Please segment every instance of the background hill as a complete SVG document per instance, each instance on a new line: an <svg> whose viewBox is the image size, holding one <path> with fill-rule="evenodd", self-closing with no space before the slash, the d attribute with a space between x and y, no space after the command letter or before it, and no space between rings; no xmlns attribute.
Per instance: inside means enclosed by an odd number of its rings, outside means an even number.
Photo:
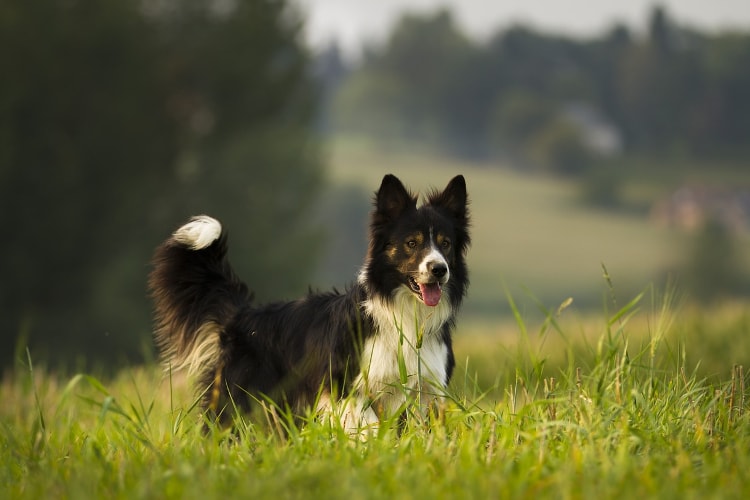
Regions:
<svg viewBox="0 0 750 500"><path fill-rule="evenodd" d="M389 150L367 141L340 138L332 142L328 152L330 184L323 196L323 223L330 238L325 246L323 266L319 269L316 283L340 285L352 280L361 264L366 247L366 219L372 194L384 173L394 173L415 190L423 192L432 187L442 187L456 172L466 175L471 202L473 241L469 254L471 282L465 313L495 319L509 315L506 288L531 315L538 312L531 295L553 310L570 296L581 309L600 309L603 300L609 300L609 285L603 276L603 264L621 300L627 300L651 284L662 287L670 280L685 294L691 277L689 267L702 234L660 225L651 215L650 205L670 192L672 183L633 179L623 186L623 202L631 209L613 210L592 208L585 200L585 192L579 182L520 171L494 164L456 160L425 152ZM737 254L735 273L740 277L748 270L747 234L732 238Z"/></svg>

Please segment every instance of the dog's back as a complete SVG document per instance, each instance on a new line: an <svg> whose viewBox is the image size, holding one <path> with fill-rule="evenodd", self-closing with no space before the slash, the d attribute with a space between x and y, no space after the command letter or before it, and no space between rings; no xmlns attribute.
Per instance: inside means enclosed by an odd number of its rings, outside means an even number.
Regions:
<svg viewBox="0 0 750 500"><path fill-rule="evenodd" d="M270 397L282 406L290 405L297 412L312 404L320 388L346 387L346 374L357 372L356 346L362 343L362 335L369 330L358 311L361 290L358 285L344 293L311 294L298 300L253 307L251 294L233 271L226 257L227 240L219 222L209 216L198 216L181 227L156 250L149 282L155 305L157 321L155 339L165 360L173 370L185 368L198 379L203 394L203 406L219 415L234 406L246 411L257 401Z"/></svg>

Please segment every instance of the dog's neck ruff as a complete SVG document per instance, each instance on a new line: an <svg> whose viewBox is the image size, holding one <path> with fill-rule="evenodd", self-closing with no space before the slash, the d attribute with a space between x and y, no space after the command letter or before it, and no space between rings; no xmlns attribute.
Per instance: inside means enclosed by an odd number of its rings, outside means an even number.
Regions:
<svg viewBox="0 0 750 500"><path fill-rule="evenodd" d="M370 296L362 304L366 314L371 317L375 328L374 336L383 336L387 333L395 333L395 335L387 335L387 341L399 341L401 337L413 346L417 348L427 340L438 336L445 323L451 318L453 312L448 294L444 294L437 306L428 306L423 303L408 289L404 286L399 286L393 293L393 297L387 298L376 296Z"/></svg>
<svg viewBox="0 0 750 500"><path fill-rule="evenodd" d="M449 295L445 294L435 307L426 306L406 286L399 286L389 298L371 294L361 303L365 313L373 320L373 334L365 341L362 352L360 373L354 383L355 397L373 402L373 406L380 408L385 414L395 415L409 397L420 397L423 401L441 399L447 380L447 365L448 349L442 335L442 330L447 322L451 320L453 313ZM364 270L359 279L367 278ZM399 367L405 368L404 374Z"/></svg>

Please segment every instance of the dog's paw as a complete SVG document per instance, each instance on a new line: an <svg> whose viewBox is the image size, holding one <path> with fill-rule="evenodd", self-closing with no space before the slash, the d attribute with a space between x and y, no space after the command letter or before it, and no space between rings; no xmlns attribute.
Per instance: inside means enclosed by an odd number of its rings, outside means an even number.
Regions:
<svg viewBox="0 0 750 500"><path fill-rule="evenodd" d="M200 250L208 247L216 240L220 237L222 229L220 222L213 218L206 215L201 215L192 218L188 223L180 227L173 235L174 241L193 250Z"/></svg>

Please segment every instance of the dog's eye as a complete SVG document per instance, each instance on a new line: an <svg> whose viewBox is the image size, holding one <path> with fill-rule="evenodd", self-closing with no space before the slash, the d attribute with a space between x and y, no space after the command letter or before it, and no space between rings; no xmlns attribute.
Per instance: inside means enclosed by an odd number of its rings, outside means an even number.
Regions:
<svg viewBox="0 0 750 500"><path fill-rule="evenodd" d="M451 243L450 240L446 239L444 239L441 243L442 248L447 250L448 249L451 247Z"/></svg>
<svg viewBox="0 0 750 500"><path fill-rule="evenodd" d="M408 240L407 242L407 246L410 248L416 248L417 244L416 240Z"/></svg>

